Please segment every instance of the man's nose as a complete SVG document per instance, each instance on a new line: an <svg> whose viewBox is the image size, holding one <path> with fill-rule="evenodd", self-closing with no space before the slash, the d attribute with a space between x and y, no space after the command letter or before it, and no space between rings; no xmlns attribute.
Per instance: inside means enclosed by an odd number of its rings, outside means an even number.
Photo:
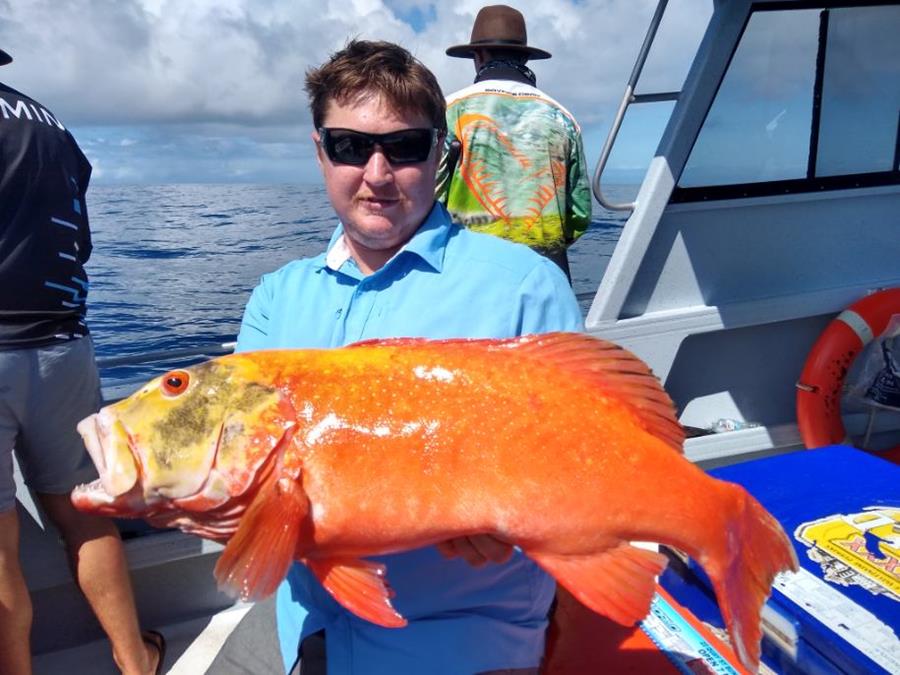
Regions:
<svg viewBox="0 0 900 675"><path fill-rule="evenodd" d="M393 180L393 168L380 147L376 146L366 165L364 177L366 181L375 184L381 184L389 182Z"/></svg>

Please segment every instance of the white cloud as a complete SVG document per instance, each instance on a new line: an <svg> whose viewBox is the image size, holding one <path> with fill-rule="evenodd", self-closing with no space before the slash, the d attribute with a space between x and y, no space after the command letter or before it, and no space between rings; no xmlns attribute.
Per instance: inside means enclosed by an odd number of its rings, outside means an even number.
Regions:
<svg viewBox="0 0 900 675"><path fill-rule="evenodd" d="M445 57L446 46L467 41L481 0L464 0L454 3L414 2L410 0L198 0L31 0L6 4L0 31L0 41L17 59L1 72L5 81L15 80L28 92L48 103L72 124L98 124L178 122L228 122L250 126L307 119L301 81L307 68L320 63L351 36L392 40L407 46L435 72L447 93L472 80L471 61ZM596 115L597 103L608 106L621 91L656 1L652 0L522 0L516 4L527 17L530 43L553 52L554 59L533 63L541 84L577 114ZM691 51L699 36L695 24L710 0L672 2L673 26L660 44L666 52ZM419 7L436 18L418 33L399 16ZM670 53L662 60L666 69L673 60Z"/></svg>
<svg viewBox="0 0 900 675"><path fill-rule="evenodd" d="M70 127L165 126L205 133L210 129L260 140L277 136L281 141L302 142L308 134L309 116L302 82L306 69L319 64L352 37L389 40L403 44L435 72L446 94L470 83L474 74L471 61L446 57L445 47L468 41L475 15L485 0L459 0L453 3L406 0L29 0L25 2L0 0L0 45L15 57L15 63L0 69L0 80L37 98ZM553 53L552 60L531 62L540 87L571 110L585 128L610 123L657 0L519 0L516 5L526 16L530 43ZM652 58L646 73L649 85L667 90L679 84L711 10L711 0L673 0L662 28L657 58Z"/></svg>

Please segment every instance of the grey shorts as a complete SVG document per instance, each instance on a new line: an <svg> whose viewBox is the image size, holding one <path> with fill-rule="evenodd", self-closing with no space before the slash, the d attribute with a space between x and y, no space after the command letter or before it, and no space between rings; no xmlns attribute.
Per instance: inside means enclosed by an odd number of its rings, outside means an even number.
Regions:
<svg viewBox="0 0 900 675"><path fill-rule="evenodd" d="M13 455L14 450L26 484L37 493L65 494L78 484L95 480L97 473L76 430L77 422L98 410L101 400L99 379L91 339L87 337L44 347L0 351L0 512L8 511L15 506L15 484L13 474Z"/></svg>

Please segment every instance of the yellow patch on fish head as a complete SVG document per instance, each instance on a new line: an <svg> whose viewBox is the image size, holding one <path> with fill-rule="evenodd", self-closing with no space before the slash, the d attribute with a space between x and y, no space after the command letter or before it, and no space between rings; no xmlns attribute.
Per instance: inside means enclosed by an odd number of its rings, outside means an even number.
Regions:
<svg viewBox="0 0 900 675"><path fill-rule="evenodd" d="M194 499L205 508L210 508L247 489L259 468L293 422L293 410L276 388L264 382L253 361L237 355L211 361L182 370L172 371L150 382L129 398L107 409L124 434L140 468L143 492L149 501L160 498L177 500Z"/></svg>
<svg viewBox="0 0 900 675"><path fill-rule="evenodd" d="M221 478L230 498L243 494L252 483L256 472L274 450L279 446L287 430L295 424L295 413L290 401L275 389L268 389L257 385L242 392L241 398L232 405L223 426L214 471Z"/></svg>

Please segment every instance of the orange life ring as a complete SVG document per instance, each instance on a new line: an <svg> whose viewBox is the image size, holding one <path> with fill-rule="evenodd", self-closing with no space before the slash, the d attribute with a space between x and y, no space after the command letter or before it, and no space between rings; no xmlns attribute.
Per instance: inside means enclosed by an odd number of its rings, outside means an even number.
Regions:
<svg viewBox="0 0 900 675"><path fill-rule="evenodd" d="M892 316L900 312L900 287L874 293L854 303L831 321L815 343L806 361L797 384L797 419L803 441L807 449L847 442L846 431L841 416L840 403L843 383L853 361L865 346L884 333ZM900 456L900 445L885 453L878 452L897 461Z"/></svg>

